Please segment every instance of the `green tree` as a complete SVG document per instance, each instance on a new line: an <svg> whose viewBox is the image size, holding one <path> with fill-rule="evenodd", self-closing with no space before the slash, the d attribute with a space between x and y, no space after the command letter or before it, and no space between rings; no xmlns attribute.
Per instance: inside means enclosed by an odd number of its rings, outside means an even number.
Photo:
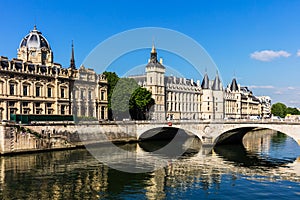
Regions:
<svg viewBox="0 0 300 200"><path fill-rule="evenodd" d="M111 103L111 98L115 87L120 78L118 76L115 72L109 72L105 71L103 74L106 76L108 83L108 118L111 120L113 120L112 108Z"/></svg>
<svg viewBox="0 0 300 200"><path fill-rule="evenodd" d="M139 87L135 80L130 78L121 78L114 87L111 98L111 106L113 117L118 120L131 117L130 116L130 111L129 113L130 108L129 104L131 96L138 87Z"/></svg>
<svg viewBox="0 0 300 200"><path fill-rule="evenodd" d="M110 120L120 120L131 117L133 119L137 120L148 119L149 114L149 110L152 105L154 105L154 99L151 98L152 94L147 90L139 86L134 79L128 78L119 78L115 72L104 72L108 82L108 116Z"/></svg>
<svg viewBox="0 0 300 200"><path fill-rule="evenodd" d="M296 115L300 115L300 111L296 108L294 108L288 107L286 110L286 114Z"/></svg>
<svg viewBox="0 0 300 200"><path fill-rule="evenodd" d="M152 96L152 93L144 88L140 87L138 87L133 93L131 96L129 104L130 112L132 119L138 120L142 120L149 119L149 111L150 109L155 103L154 99L150 96Z"/></svg>
<svg viewBox="0 0 300 200"><path fill-rule="evenodd" d="M276 103L272 105L271 109L271 113L275 116L279 116L283 118L286 116L287 112L287 108L285 104L278 102L280 103Z"/></svg>

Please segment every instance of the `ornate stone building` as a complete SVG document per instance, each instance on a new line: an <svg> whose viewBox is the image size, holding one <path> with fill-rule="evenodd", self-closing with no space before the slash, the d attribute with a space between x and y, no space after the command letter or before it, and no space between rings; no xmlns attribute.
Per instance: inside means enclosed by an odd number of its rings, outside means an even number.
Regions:
<svg viewBox="0 0 300 200"><path fill-rule="evenodd" d="M163 65L162 60L158 61L155 47L153 45L150 55L149 63L146 66L146 74L138 76L129 76L136 80L140 86L147 88L148 90L152 92L152 96L155 100L155 104L152 111L151 119L157 120L174 119L188 120L213 119L221 119L224 117L223 110L223 87L218 75L217 74L214 81L210 82L206 74L201 85L199 80L195 82L191 79L181 78L173 76L165 76L165 68Z"/></svg>
<svg viewBox="0 0 300 200"><path fill-rule="evenodd" d="M246 87L242 87L236 83L236 79L233 79L231 84L225 89L224 88L217 72L215 79L209 80L208 74L205 74L202 82L198 81L195 82L191 79L182 78L171 76L165 76L165 68L163 65L162 60L158 61L155 47L153 45L150 55L149 63L146 66L146 74L137 76L129 76L136 80L140 86L147 88L151 92L156 104L153 106L151 119L156 120L172 119L215 120L227 118L250 118L250 116L267 116L270 112L270 101L261 100L254 96L252 92Z"/></svg>
<svg viewBox="0 0 300 200"><path fill-rule="evenodd" d="M61 64L53 63L53 53L48 42L41 32L34 28L31 32L22 39L17 54L17 58L10 60L6 57L0 56L0 120L9 120L11 114L61 115L70 115L74 114L78 116L88 116L100 119L107 119L107 81L103 75L98 75L91 69L85 69L83 66L76 70L75 64L73 43L72 46L72 52L70 64L69 68L63 68ZM84 103L86 109L82 109Z"/></svg>
<svg viewBox="0 0 300 200"><path fill-rule="evenodd" d="M266 118L271 117L271 98L268 96L257 96L257 97L259 100L261 104L261 117Z"/></svg>
<svg viewBox="0 0 300 200"><path fill-rule="evenodd" d="M262 99L257 98L259 97L254 96L252 91L247 88L249 87L242 87L238 84L237 83L236 79L234 78L231 83L227 86L225 94L225 117L230 118L239 119L237 118L247 119L251 117L249 116L257 116L264 117L270 114L271 102L270 98L268 99L268 103Z"/></svg>

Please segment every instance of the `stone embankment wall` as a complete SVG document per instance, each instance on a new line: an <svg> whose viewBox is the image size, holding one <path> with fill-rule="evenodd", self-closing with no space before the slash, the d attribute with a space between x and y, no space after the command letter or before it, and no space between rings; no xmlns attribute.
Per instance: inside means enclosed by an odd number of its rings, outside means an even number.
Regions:
<svg viewBox="0 0 300 200"><path fill-rule="evenodd" d="M135 124L127 124L125 127L120 124L107 124L103 125L95 124L71 125L10 125L0 125L0 153L3 154L46 150L63 149L73 148L94 143L117 142L128 142L137 140Z"/></svg>

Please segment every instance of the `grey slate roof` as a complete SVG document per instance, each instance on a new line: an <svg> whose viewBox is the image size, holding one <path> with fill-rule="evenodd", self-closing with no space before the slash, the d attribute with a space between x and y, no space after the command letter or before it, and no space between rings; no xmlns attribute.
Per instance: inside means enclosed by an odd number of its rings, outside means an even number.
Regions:
<svg viewBox="0 0 300 200"><path fill-rule="evenodd" d="M217 74L213 83L212 90L214 90L218 91L222 90L221 87L221 82L219 78L218 74Z"/></svg>
<svg viewBox="0 0 300 200"><path fill-rule="evenodd" d="M209 79L207 74L205 74L205 75L202 82L201 87L203 89L209 89Z"/></svg>
<svg viewBox="0 0 300 200"><path fill-rule="evenodd" d="M237 91L238 89L238 87L237 82L235 78L233 78L230 88L231 91Z"/></svg>

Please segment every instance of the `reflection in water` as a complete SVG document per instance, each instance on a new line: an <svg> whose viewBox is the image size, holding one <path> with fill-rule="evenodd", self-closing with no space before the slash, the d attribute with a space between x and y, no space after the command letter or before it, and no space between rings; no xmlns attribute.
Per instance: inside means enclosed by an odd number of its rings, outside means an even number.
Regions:
<svg viewBox="0 0 300 200"><path fill-rule="evenodd" d="M243 139L243 144L227 145L220 145L215 147L214 150L219 156L228 161L230 161L239 166L252 167L265 167L269 168L278 167L288 163L292 163L298 157L287 158L283 157L279 158L273 157L269 155L270 149L271 141L277 141L271 144L274 145L284 143L287 138L286 134L276 132L276 131L265 129L266 130L255 131L251 131L247 133Z"/></svg>
<svg viewBox="0 0 300 200"><path fill-rule="evenodd" d="M204 155L207 150L203 149L196 140L190 139L182 143L184 149L187 142L194 141L194 147L190 147L192 153L186 153L179 159L172 159L172 154L168 155L164 154L159 156L168 158L169 165L153 172L136 174L126 173L112 169L96 160L87 150L81 149L22 155L0 157L0 199L122 199L126 198L139 199L196 199L207 198L230 199L234 193L235 197L248 199L259 198L286 198L290 199L299 197L300 193L300 164L296 157L300 155L300 149L292 139L273 132L256 131L246 135L244 139L244 146L218 146L208 154ZM150 142L141 144L132 144L120 145L129 152L150 153L160 148L152 147ZM98 151L105 150L105 147L98 146ZM126 159L120 157L119 161L126 163Z"/></svg>

